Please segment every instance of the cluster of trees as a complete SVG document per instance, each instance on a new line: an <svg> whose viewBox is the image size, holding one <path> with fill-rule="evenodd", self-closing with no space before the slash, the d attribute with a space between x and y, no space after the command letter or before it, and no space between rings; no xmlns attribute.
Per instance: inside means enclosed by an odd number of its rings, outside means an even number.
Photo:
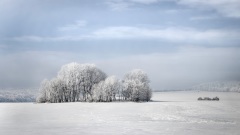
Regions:
<svg viewBox="0 0 240 135"><path fill-rule="evenodd" d="M152 93L149 83L150 82L146 73L142 70L136 69L126 74L123 80L118 80L115 76L111 76L107 77L106 73L105 73L93 64L87 64L69 63L71 64L64 65L58 73L57 77L50 80L45 80L41 83L40 92L36 100L41 103L46 102L58 103L61 102L78 102L76 101L85 102L93 102L91 101L100 102L106 102L127 100L128 101L148 101L151 99Z"/></svg>

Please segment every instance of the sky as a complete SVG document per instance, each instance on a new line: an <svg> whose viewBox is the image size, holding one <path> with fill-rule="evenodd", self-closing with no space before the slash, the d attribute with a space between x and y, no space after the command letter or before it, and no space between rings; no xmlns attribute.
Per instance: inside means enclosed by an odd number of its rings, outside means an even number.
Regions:
<svg viewBox="0 0 240 135"><path fill-rule="evenodd" d="M38 88L43 79L50 79L56 76L62 65L72 62L85 63L93 63L109 75L115 75L120 79L128 72L136 68L144 70L149 76L153 90L162 90L185 89L201 83L219 81L240 81L240 0L90 0L0 0L0 89Z"/></svg>

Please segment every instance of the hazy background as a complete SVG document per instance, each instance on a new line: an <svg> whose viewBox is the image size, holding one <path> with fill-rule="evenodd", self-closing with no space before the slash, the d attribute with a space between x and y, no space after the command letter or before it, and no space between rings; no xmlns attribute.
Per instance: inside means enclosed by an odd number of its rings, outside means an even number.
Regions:
<svg viewBox="0 0 240 135"><path fill-rule="evenodd" d="M0 89L13 88L34 88L39 86L41 81L45 78L49 79L55 76L62 65L70 62L89 63L94 63L109 75L116 75L120 78L127 72L135 68L141 68L147 72L151 80L151 85L154 90L171 89L184 89L203 82L240 80L240 1L236 0L128 0L23 0L0 0Z"/></svg>

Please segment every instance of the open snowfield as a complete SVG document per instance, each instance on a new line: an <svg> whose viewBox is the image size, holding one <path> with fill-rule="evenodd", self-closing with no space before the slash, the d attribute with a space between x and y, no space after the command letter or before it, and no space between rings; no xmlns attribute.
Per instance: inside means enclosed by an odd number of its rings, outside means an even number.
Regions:
<svg viewBox="0 0 240 135"><path fill-rule="evenodd" d="M93 134L111 135L116 134L127 134L143 135L147 134L156 135L163 134L190 135L197 134L201 135L212 134L216 134L220 135L227 134L236 135L240 133L240 93L212 92L154 92L152 97L153 102L141 103L126 102L100 103L53 103L46 104L24 103L0 103L0 135L15 135L19 134L24 135L48 135L46 134L63 135L70 134L70 135ZM216 96L220 97L220 101L196 101L199 96L203 97L207 96L212 98Z"/></svg>

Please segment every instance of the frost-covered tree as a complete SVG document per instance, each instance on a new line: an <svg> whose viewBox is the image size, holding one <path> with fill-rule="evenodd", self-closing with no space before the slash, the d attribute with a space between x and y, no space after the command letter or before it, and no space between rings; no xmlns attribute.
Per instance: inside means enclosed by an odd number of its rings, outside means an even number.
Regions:
<svg viewBox="0 0 240 135"><path fill-rule="evenodd" d="M41 91L38 98L37 99L38 102L66 102L85 101L92 101L93 99L93 94L92 89L94 85L99 83L101 81L105 80L106 76L106 74L95 66L94 64L85 64L72 63L64 65L63 65L60 71L58 72L58 76L50 81L45 80L42 84L40 90Z"/></svg>
<svg viewBox="0 0 240 135"><path fill-rule="evenodd" d="M96 101L103 102L108 102L115 101L116 99L117 94L119 94L121 86L121 84L119 80L114 76L111 76L105 79L105 80L98 83L99 84L94 85L93 92L94 98L93 96L95 102Z"/></svg>
<svg viewBox="0 0 240 135"><path fill-rule="evenodd" d="M63 89L64 91L63 87L64 87L62 80L58 78L55 78L49 81L48 80L44 80L41 84L40 91L39 95L36 100L38 101L36 102L64 102L64 96L63 91L64 93Z"/></svg>
<svg viewBox="0 0 240 135"><path fill-rule="evenodd" d="M104 100L103 101L104 97L104 89L105 85L104 87L105 83L106 82L102 81L100 82L99 83L94 85L93 88L93 100L97 102L103 102Z"/></svg>
<svg viewBox="0 0 240 135"><path fill-rule="evenodd" d="M138 101L149 101L151 99L152 93L151 89L149 85L150 82L148 77L146 73L143 70L137 69L134 70L128 73L124 76L123 83L123 90L122 94L123 94L125 100Z"/></svg>
<svg viewBox="0 0 240 135"><path fill-rule="evenodd" d="M50 83L50 88L49 93L50 91L49 95L50 95L49 101L52 102L56 103L60 102L64 102L65 100L64 91L65 93L65 85L62 79L60 78L55 78L51 80Z"/></svg>
<svg viewBox="0 0 240 135"><path fill-rule="evenodd" d="M38 96L36 100L37 100L37 102L41 103L46 102L47 102L47 101L49 97L49 95L48 97L50 86L49 88L50 84L49 81L46 79L45 78L42 82L40 87Z"/></svg>
<svg viewBox="0 0 240 135"><path fill-rule="evenodd" d="M138 101L149 101L152 95L151 90L149 86L149 80L146 73L141 70L134 70L126 74L123 81L121 82L114 76L107 77L107 75L93 64L85 64L72 63L63 65L61 69L58 73L57 77L49 81L48 80L44 80L41 85L40 90L39 96L36 98L37 102L51 102L55 103L62 102L89 101L106 102L116 101L117 99L121 100Z"/></svg>
<svg viewBox="0 0 240 135"><path fill-rule="evenodd" d="M93 64L83 64L80 71L79 86L81 90L83 99L85 101L92 101L93 99L93 92L92 90L94 85L97 84L102 81L107 77L105 73L99 69Z"/></svg>
<svg viewBox="0 0 240 135"><path fill-rule="evenodd" d="M66 102L72 102L77 101L80 93L80 89L79 85L80 81L79 79L81 74L80 72L81 72L82 65L79 64L74 62L74 63L67 64L63 66L62 67L60 71L58 73L58 78L59 78L63 81L64 89L64 98Z"/></svg>
<svg viewBox="0 0 240 135"><path fill-rule="evenodd" d="M106 101L112 101L116 100L116 96L119 92L121 87L121 84L119 80L114 76L112 76L108 77L104 82L105 82L105 91L104 89L105 93Z"/></svg>

